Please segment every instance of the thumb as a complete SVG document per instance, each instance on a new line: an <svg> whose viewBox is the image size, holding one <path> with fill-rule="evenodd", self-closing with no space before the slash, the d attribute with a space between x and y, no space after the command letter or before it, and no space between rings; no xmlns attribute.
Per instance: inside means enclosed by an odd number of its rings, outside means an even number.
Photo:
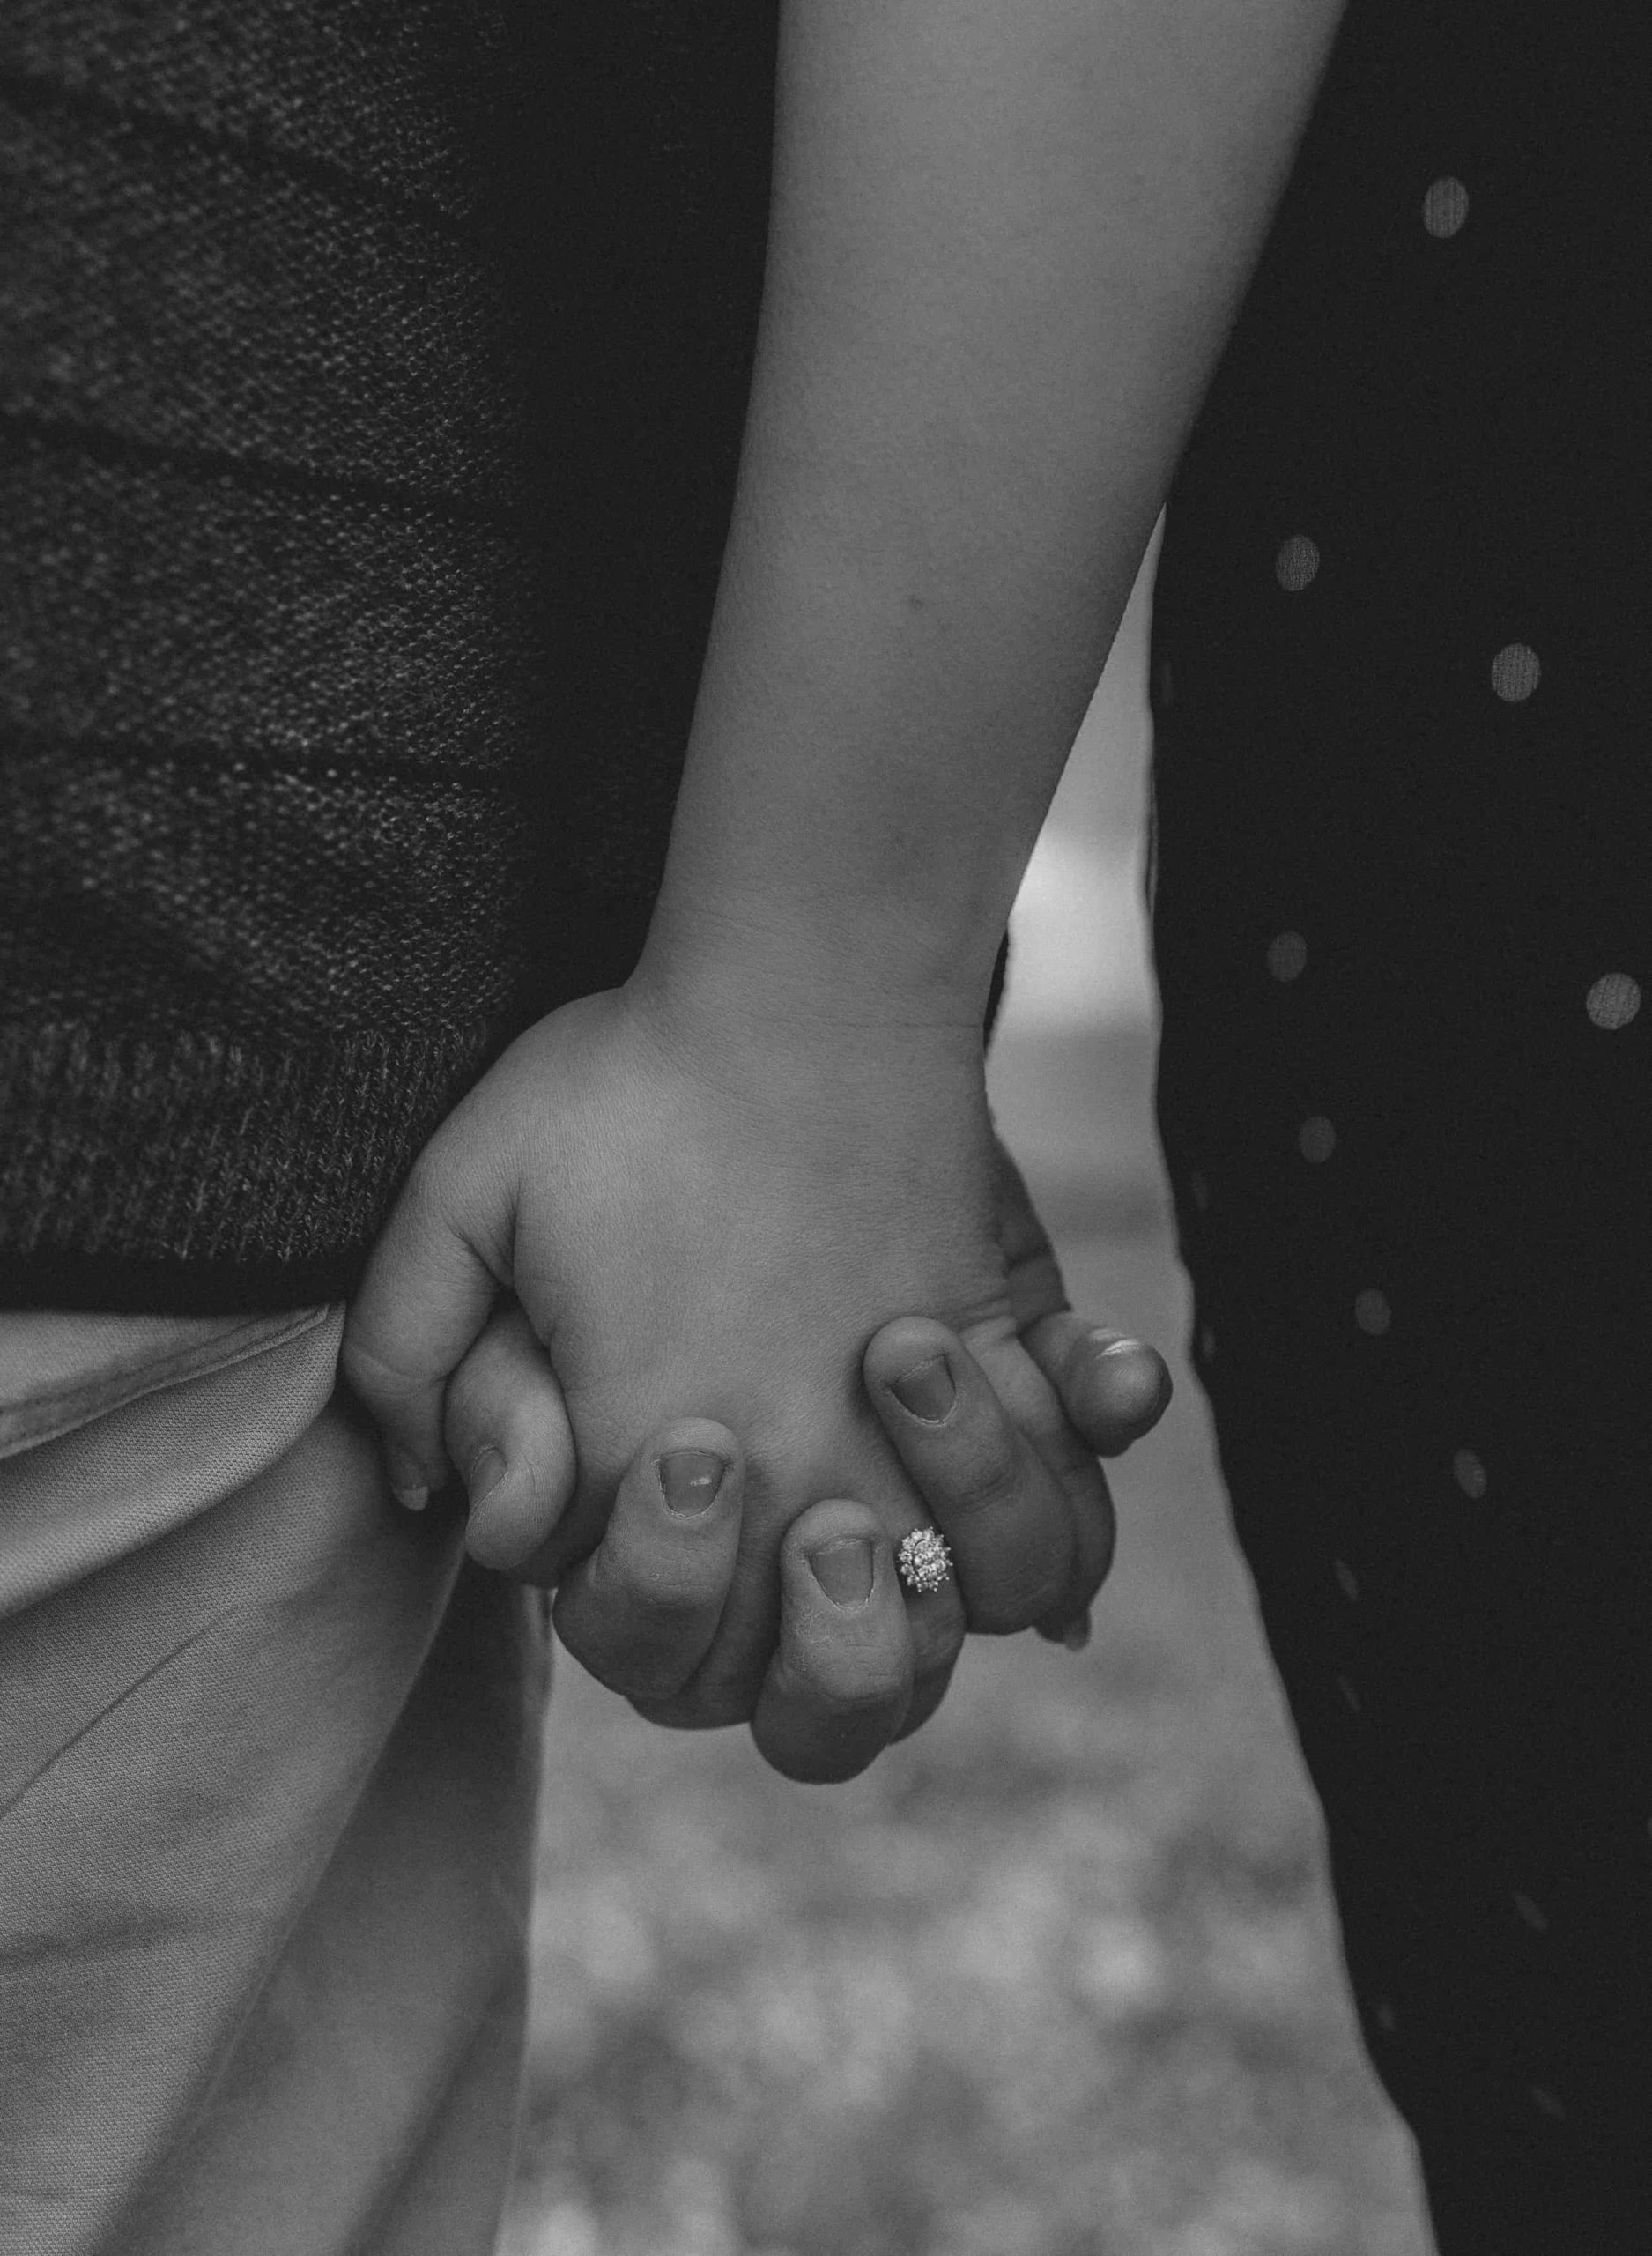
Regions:
<svg viewBox="0 0 1652 2256"><path fill-rule="evenodd" d="M1168 1368L1156 1348L1114 1326L1099 1324L1073 1313L1056 1251L1018 1165L995 1132L993 1162L995 1218L1019 1340L1056 1391L1068 1422L1098 1456L1119 1457L1156 1425L1171 1399L1172 1382Z"/></svg>
<svg viewBox="0 0 1652 2256"><path fill-rule="evenodd" d="M503 1278L502 1250L511 1243L515 1190L504 1170L464 1164L460 1155L433 1141L416 1165L372 1251L361 1287L349 1311L341 1360L344 1377L382 1429L391 1488L402 1504L418 1510L451 1474L442 1437L445 1385L484 1330Z"/></svg>

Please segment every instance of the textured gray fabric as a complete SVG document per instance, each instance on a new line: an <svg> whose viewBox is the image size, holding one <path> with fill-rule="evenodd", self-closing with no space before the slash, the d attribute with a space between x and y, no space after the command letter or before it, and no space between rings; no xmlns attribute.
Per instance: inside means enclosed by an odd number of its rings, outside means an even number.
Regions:
<svg viewBox="0 0 1652 2256"><path fill-rule="evenodd" d="M343 1292L418 1145L504 1040L537 1010L628 968L659 869L685 717L679 694L642 753L611 730L572 728L577 699L553 642L578 513L554 525L555 396L577 371L548 355L559 293L574 296L578 263L558 260L553 44L501 0L10 0L0 36L0 1302L117 1306L293 1303ZM628 762L627 789L579 772ZM605 863L625 876L591 895Z"/></svg>

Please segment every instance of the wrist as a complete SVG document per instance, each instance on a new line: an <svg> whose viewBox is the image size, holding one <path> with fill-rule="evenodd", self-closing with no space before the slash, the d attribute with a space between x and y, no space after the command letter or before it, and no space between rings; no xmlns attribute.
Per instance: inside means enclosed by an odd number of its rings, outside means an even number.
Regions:
<svg viewBox="0 0 1652 2256"><path fill-rule="evenodd" d="M941 1089L951 1109L985 1097L982 1020L952 998L841 978L817 956L795 946L796 935L752 920L713 928L672 919L657 923L624 991L625 1008L656 1050L698 1081L727 1090L744 1087L765 1112L848 1118L924 1105Z"/></svg>
<svg viewBox="0 0 1652 2256"><path fill-rule="evenodd" d="M635 977L655 994L738 1015L775 1035L839 1031L970 1032L979 1043L1004 934L986 909L972 929L951 929L925 912L924 905L849 897L823 900L805 888L696 887L668 870Z"/></svg>

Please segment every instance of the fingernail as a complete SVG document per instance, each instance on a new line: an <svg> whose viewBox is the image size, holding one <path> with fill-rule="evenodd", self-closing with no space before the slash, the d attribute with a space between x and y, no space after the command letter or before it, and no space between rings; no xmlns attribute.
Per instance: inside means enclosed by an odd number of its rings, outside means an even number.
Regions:
<svg viewBox="0 0 1652 2256"><path fill-rule="evenodd" d="M871 1593L875 1572L875 1559L872 1543L865 1538L843 1538L830 1541L806 1554L816 1581L833 1604L843 1606L863 1602Z"/></svg>
<svg viewBox="0 0 1652 2256"><path fill-rule="evenodd" d="M495 1445L488 1444L482 1449L472 1462L467 1480L467 1492L471 1508L480 1504L504 1478L508 1468L504 1455Z"/></svg>
<svg viewBox="0 0 1652 2256"><path fill-rule="evenodd" d="M937 1354L890 1383L892 1391L909 1414L927 1422L940 1422L950 1411L955 1398L955 1388L945 1356Z"/></svg>
<svg viewBox="0 0 1652 2256"><path fill-rule="evenodd" d="M668 1453L657 1460L657 1469L665 1502L671 1512L690 1518L706 1511L714 1503L728 1469L728 1460L710 1451L686 1449Z"/></svg>
<svg viewBox="0 0 1652 2256"><path fill-rule="evenodd" d="M1142 1377L1151 1370L1153 1380L1152 1393L1133 1405L1131 1414L1141 1419L1162 1408L1171 1398L1174 1384L1165 1362L1146 1342L1129 1338L1117 1340L1103 1348L1098 1360L1103 1361L1119 1357L1134 1357L1143 1364ZM1092 1334L1096 1340L1108 1337L1106 1332Z"/></svg>
<svg viewBox="0 0 1652 2256"><path fill-rule="evenodd" d="M387 1469L393 1495L403 1507L412 1511L423 1510L429 1501L430 1488L422 1467L411 1453L399 1445L392 1444L387 1449Z"/></svg>

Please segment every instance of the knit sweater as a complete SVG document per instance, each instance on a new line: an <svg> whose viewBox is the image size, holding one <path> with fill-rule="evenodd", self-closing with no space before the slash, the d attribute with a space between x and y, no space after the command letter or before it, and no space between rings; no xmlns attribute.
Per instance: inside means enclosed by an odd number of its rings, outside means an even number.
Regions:
<svg viewBox="0 0 1652 2256"><path fill-rule="evenodd" d="M0 1304L192 1310L293 1304L347 1292L421 1141L516 1031L563 1000L623 979L636 959L660 875L730 507L755 330L766 224L774 7L685 12L668 0L609 0L579 11L531 0L7 0L0 40Z"/></svg>

